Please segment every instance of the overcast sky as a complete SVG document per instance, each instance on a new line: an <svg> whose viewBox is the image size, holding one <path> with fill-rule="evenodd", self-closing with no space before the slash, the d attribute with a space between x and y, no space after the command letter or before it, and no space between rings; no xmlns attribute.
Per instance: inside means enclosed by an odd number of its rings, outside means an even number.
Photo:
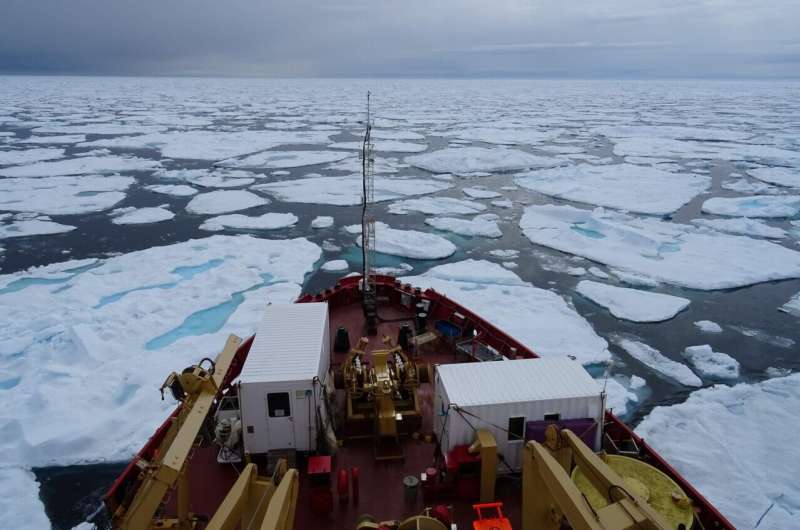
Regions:
<svg viewBox="0 0 800 530"><path fill-rule="evenodd" d="M800 0L79 0L0 0L0 73L211 75L390 77L518 77L649 78L667 77L800 78Z"/></svg>

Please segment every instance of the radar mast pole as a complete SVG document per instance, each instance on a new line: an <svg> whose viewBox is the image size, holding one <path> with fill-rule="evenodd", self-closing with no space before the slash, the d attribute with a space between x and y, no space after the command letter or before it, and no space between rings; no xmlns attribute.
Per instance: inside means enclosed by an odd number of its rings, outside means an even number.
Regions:
<svg viewBox="0 0 800 530"><path fill-rule="evenodd" d="M374 160L372 152L373 146L371 136L370 91L367 92L366 127L361 153L362 171L362 233L361 238L363 271L362 272L362 303L368 335L375 335L377 331L377 298L374 274L372 270L372 264L375 247L375 222L368 210L374 200Z"/></svg>

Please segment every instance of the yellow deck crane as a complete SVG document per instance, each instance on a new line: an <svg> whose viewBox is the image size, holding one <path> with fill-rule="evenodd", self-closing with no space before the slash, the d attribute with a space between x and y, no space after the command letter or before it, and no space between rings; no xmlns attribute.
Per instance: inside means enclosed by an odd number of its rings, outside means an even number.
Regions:
<svg viewBox="0 0 800 530"><path fill-rule="evenodd" d="M665 530L677 528L644 499L643 491L635 487L635 483L624 479L586 445L570 430L560 430L552 424L547 430L544 445L530 440L525 446L523 456L523 501L522 530L558 530L564 518L574 530ZM574 463L597 491L602 492L605 506L595 509L569 476ZM688 502L683 492L674 491L672 500L677 504Z"/></svg>
<svg viewBox="0 0 800 530"><path fill-rule="evenodd" d="M192 449L223 382L242 339L231 334L216 361L205 359L179 373L172 372L161 387L162 397L165 389L169 389L182 406L156 452L157 457L150 462L140 459L137 464L142 474L142 481L127 509L119 509L113 516L114 527L124 530L165 529L192 530L199 520L190 510L189 473L187 463ZM254 464L247 465L205 528L215 530L231 530L241 523L242 527L264 530L290 530L293 525L298 486L298 472L294 469L286 469L286 463L282 460L271 478L260 477ZM155 517L167 492L173 489L176 495L176 516L171 518Z"/></svg>

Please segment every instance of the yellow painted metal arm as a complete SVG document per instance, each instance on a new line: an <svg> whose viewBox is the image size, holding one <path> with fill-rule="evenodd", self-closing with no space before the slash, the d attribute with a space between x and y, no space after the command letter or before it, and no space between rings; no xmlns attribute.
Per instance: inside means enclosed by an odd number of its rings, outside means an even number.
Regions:
<svg viewBox="0 0 800 530"><path fill-rule="evenodd" d="M289 469L284 475L270 500L260 530L291 530L294 524L294 520L299 486L299 472L295 469Z"/></svg>

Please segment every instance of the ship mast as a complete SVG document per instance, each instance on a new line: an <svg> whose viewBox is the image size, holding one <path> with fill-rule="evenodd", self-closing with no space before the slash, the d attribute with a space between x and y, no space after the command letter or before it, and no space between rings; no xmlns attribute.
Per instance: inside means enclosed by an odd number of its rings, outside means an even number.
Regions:
<svg viewBox="0 0 800 530"><path fill-rule="evenodd" d="M362 173L362 233L361 240L363 269L362 274L362 304L366 322L367 334L372 335L377 334L377 298L374 274L372 270L372 266L375 249L375 220L369 213L369 208L374 200L374 159L372 153L373 146L371 136L370 93L368 90L367 95L366 120L366 128L361 151Z"/></svg>

